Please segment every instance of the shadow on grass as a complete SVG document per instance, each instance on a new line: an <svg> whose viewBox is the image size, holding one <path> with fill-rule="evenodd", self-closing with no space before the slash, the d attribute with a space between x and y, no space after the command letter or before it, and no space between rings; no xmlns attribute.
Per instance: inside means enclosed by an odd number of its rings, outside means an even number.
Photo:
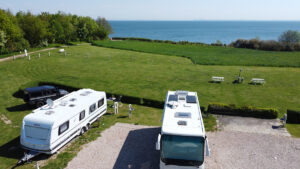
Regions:
<svg viewBox="0 0 300 169"><path fill-rule="evenodd" d="M34 108L34 106L33 105L25 104L21 104L23 105L18 105L11 107L5 108L8 110L6 111L13 112L24 111L33 110Z"/></svg>
<svg viewBox="0 0 300 169"><path fill-rule="evenodd" d="M209 82L208 80L208 83L221 84L221 82L214 81L210 80Z"/></svg>
<svg viewBox="0 0 300 169"><path fill-rule="evenodd" d="M19 158L23 157L23 151L20 147L20 137L18 136L7 143L1 146L0 149L0 157L3 157L13 159L21 159Z"/></svg>
<svg viewBox="0 0 300 169"><path fill-rule="evenodd" d="M119 119L128 118L128 116L126 115L122 116L118 116L117 118Z"/></svg>
<svg viewBox="0 0 300 169"><path fill-rule="evenodd" d="M116 162L115 163L113 169L127 168L134 169L155 169L159 168L159 159L160 155L159 151L155 150L155 145L157 137L160 131L160 128L144 128L146 129L141 129L130 131L120 152Z"/></svg>

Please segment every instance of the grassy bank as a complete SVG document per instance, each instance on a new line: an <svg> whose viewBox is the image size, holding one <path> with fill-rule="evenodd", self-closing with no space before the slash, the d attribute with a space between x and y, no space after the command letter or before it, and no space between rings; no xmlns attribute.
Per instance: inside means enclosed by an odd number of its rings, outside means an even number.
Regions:
<svg viewBox="0 0 300 169"><path fill-rule="evenodd" d="M204 46L188 44L187 45L173 44L162 43L152 42L145 42L129 40L124 41L97 41L93 43L95 45L105 47L121 49L144 52L158 54L178 56L186 57L191 59L195 63L202 65L225 65L256 66L284 67L300 67L300 52L279 52L263 51L247 49L233 48L228 47L208 46Z"/></svg>
<svg viewBox="0 0 300 169"><path fill-rule="evenodd" d="M31 111L18 96L17 92L21 87L40 82L51 82L81 88L91 88L102 91L129 96L154 100L159 101L164 101L167 90L176 90L180 89L184 90L197 91L198 93L200 104L206 106L210 102L215 102L232 103L238 105L247 105L276 108L280 110L281 115L285 112L287 108L296 110L300 109L299 105L300 89L299 68L257 67L243 67L242 76L246 77L244 84L231 84L239 72L240 66L212 66L196 65L186 58L113 49L85 45L65 48L68 54L66 57L62 54L54 50L49 58L46 53L42 53L42 57L38 59L37 54L32 55L30 62L25 58L20 58L15 61L9 61L0 63L1 80L0 95L0 115L4 115L7 119L11 120L11 124L7 124L0 120L0 130L6 132L1 132L0 143L0 168L8 168L14 165L21 154L16 155L10 145L16 145L19 141L17 137L20 135L20 128L23 117ZM135 109L134 115L132 119L124 118L118 118L117 116L109 115L102 119L105 126L99 128L95 127L85 136L75 141L74 144L58 155L55 160L50 160L48 168L63 168L71 158L75 155L78 150L80 145L96 138L104 128L111 126L116 122L126 122L135 124L152 125L160 125L161 116L162 110L157 108L134 105ZM264 86L247 84L253 76L266 79L266 83ZM211 76L225 76L225 82L220 84L209 83ZM213 129L215 122L212 116L205 120L206 129ZM124 109L120 116L126 116L128 105L124 105ZM30 164L20 168L33 168L33 164Z"/></svg>

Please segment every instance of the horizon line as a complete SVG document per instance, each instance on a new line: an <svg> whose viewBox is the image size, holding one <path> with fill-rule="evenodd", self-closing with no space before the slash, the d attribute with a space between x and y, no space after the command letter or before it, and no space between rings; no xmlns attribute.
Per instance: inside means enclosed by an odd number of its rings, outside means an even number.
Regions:
<svg viewBox="0 0 300 169"><path fill-rule="evenodd" d="M106 19L109 21L217 21L232 22L300 22L300 20L142 20L136 19L138 20L130 19L126 20L116 19Z"/></svg>

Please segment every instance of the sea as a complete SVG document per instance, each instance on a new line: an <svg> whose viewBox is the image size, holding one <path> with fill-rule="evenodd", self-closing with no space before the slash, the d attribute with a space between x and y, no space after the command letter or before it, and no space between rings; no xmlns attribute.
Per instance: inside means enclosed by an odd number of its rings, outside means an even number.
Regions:
<svg viewBox="0 0 300 169"><path fill-rule="evenodd" d="M109 36L112 37L134 37L154 39L160 40L183 41L209 43L207 44L214 43L218 40L225 44L228 44L238 39L247 39L258 38L262 40L277 40L280 35L284 32L288 30L296 30L300 32L300 21L109 21L113 29L114 33Z"/></svg>

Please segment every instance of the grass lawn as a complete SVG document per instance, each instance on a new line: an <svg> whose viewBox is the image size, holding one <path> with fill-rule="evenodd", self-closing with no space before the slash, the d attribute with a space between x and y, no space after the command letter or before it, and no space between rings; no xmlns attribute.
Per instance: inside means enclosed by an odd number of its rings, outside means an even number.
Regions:
<svg viewBox="0 0 300 169"><path fill-rule="evenodd" d="M83 46L73 46L65 49L68 54L66 57L54 50L49 58L46 53L42 53L40 59L37 58L37 54L32 55L30 62L25 58L20 58L15 61L9 61L0 63L0 70L1 74L0 79L1 84L0 91L0 115L5 115L12 123L7 125L0 119L0 129L1 133L0 142L0 168L10 168L17 162L17 158L23 154L16 154L14 149L8 149L9 145L15 145L20 141L16 138L20 135L20 127L23 117L27 114L31 112L25 105L22 99L15 97L16 92L21 88L39 82L51 82L81 88L92 88L96 90L159 101L164 101L167 90L176 90L180 89L184 90L197 91L198 93L200 104L206 106L210 102L216 102L233 103L239 105L249 105L261 107L267 107L278 108L282 114L285 113L287 108L296 110L300 109L299 101L300 97L300 68L257 67L245 66L241 75L245 77L245 83L238 85L232 83L239 73L240 66L216 66L196 65L186 58L113 49L85 45ZM121 115L126 117L124 118L119 118L113 115L107 115L102 120L100 128L96 127L84 136L79 138L69 147L63 152L58 155L55 160L50 160L49 165L44 168L63 168L69 160L73 158L78 150L80 145L98 137L101 131L119 121L136 124L151 125L160 125L162 109L135 105L135 113L132 119L126 118L127 111L127 106L125 103ZM249 85L248 83L252 77L263 78L266 80L266 85ZM213 130L215 122L214 117L210 116L205 119L206 130ZM209 83L211 76L225 76L225 82L220 84ZM29 164L19 168L33 168L33 164Z"/></svg>
<svg viewBox="0 0 300 169"><path fill-rule="evenodd" d="M253 66L262 66L285 67L300 67L300 52L279 52L263 51L247 49L234 48L226 47L228 48L212 46L187 45L173 44L150 42L145 42L129 40L124 41L97 41L93 43L96 45L106 47L136 51L159 54L178 56L181 56L189 58L195 63L202 65L230 65Z"/></svg>

